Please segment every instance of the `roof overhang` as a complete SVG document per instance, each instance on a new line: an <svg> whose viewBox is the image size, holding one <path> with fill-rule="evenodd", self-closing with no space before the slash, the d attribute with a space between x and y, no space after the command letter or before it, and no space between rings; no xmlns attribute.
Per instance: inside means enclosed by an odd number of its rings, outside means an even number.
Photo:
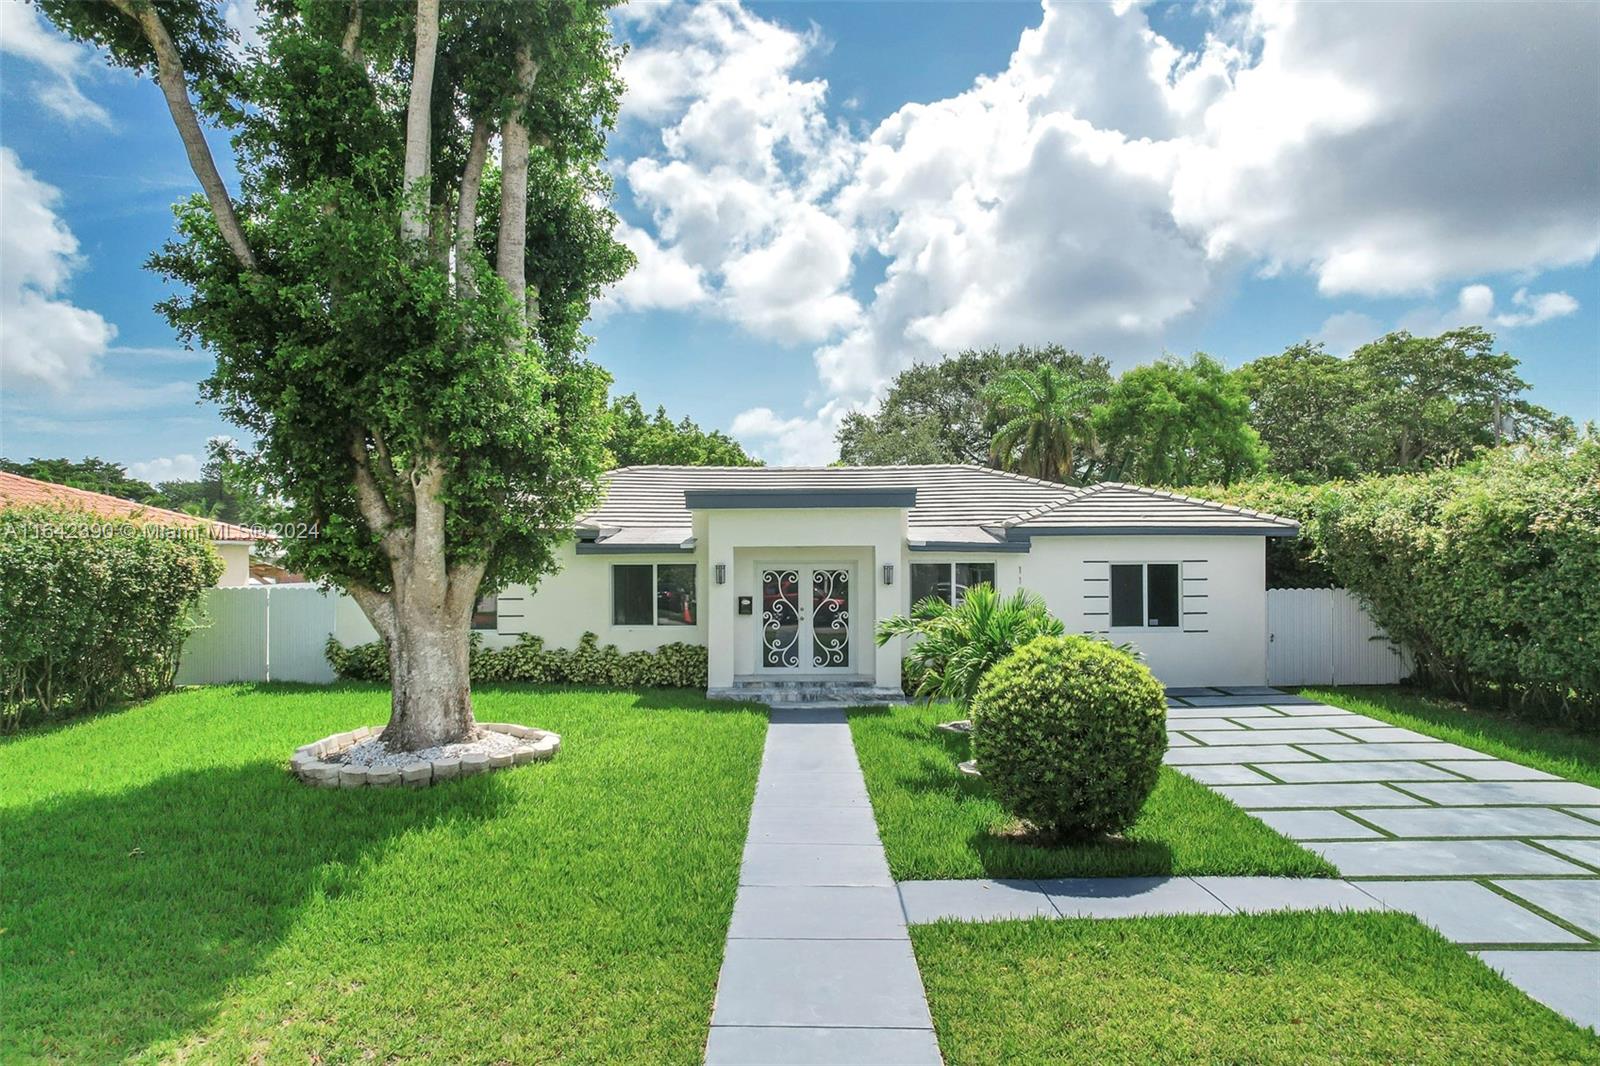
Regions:
<svg viewBox="0 0 1600 1066"><path fill-rule="evenodd" d="M1031 549L1027 540L1008 540L983 542L955 541L908 541L908 550L912 552L938 552L987 554L1000 553L1026 553Z"/></svg>
<svg viewBox="0 0 1600 1066"><path fill-rule="evenodd" d="M688 489L684 491L685 505L692 510L723 509L808 509L831 508L909 508L915 505L918 491L914 488L884 488L784 489Z"/></svg>
<svg viewBox="0 0 1600 1066"><path fill-rule="evenodd" d="M692 554L696 547L696 539L685 529L643 527L590 531L581 531L574 551L579 555L680 554Z"/></svg>
<svg viewBox="0 0 1600 1066"><path fill-rule="evenodd" d="M1183 525L1126 525L1120 526L1014 527L1008 534L1011 538L1025 540L1034 536L1260 536L1273 538L1298 536L1299 527L1258 527Z"/></svg>

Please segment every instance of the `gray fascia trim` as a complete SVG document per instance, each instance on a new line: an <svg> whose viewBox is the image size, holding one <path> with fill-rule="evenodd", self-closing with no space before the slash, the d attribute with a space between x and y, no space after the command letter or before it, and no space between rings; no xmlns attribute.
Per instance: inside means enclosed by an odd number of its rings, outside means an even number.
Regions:
<svg viewBox="0 0 1600 1066"><path fill-rule="evenodd" d="M579 541L575 547L575 554L580 555L625 555L648 554L681 554L692 555L695 551L694 546L642 544L633 543L614 545L608 545L603 542Z"/></svg>
<svg viewBox="0 0 1600 1066"><path fill-rule="evenodd" d="M706 509L821 508L849 508L854 507L909 508L915 505L917 496L916 488L846 488L822 490L783 489L752 489L718 490L688 489L684 491L685 505L692 510Z"/></svg>
<svg viewBox="0 0 1600 1066"><path fill-rule="evenodd" d="M908 549L912 552L938 552L984 554L1001 553L1027 553L1030 549L1030 544L1025 540L1008 541L987 543L929 541L931 542L908 542Z"/></svg>
<svg viewBox="0 0 1600 1066"><path fill-rule="evenodd" d="M1298 528L1273 527L1187 526L1111 526L1087 527L1029 527L1025 530L1012 530L1012 534L1023 534L1027 536L1097 536L1102 535L1125 536L1157 535L1166 536L1196 535L1201 536L1241 536L1296 537L1299 533Z"/></svg>

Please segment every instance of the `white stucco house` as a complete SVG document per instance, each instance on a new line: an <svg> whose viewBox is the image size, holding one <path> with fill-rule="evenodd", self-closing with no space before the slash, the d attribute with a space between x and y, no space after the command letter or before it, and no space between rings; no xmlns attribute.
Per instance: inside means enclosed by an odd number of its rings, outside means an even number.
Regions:
<svg viewBox="0 0 1600 1066"><path fill-rule="evenodd" d="M902 650L899 640L879 649L872 638L875 624L928 595L959 598L970 585L988 581L1004 594L1022 586L1038 592L1071 630L1136 644L1152 671L1168 686L1265 684L1267 644L1265 538L1297 535L1294 521L1165 492L1112 482L1076 488L969 465L889 467L767 468L629 467L610 472L604 502L580 519L557 572L542 578L535 592L518 585L482 602L475 623L491 646L534 633L552 647L571 647L588 630L625 651L651 649L675 640L707 646L711 695L785 682L833 682L883 695L900 692Z"/></svg>

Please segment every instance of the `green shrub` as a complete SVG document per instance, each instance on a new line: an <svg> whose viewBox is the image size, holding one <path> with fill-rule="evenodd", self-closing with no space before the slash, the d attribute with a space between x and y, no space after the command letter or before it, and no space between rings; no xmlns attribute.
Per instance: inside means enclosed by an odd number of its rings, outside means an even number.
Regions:
<svg viewBox="0 0 1600 1066"><path fill-rule="evenodd" d="M1322 550L1340 584L1357 594L1389 636L1410 650L1423 680L1452 694L1477 701L1495 699L1563 717L1576 724L1600 721L1600 516L1600 440L1590 436L1571 449L1506 447L1466 466L1427 474L1384 477L1345 485L1324 494L1317 526Z"/></svg>
<svg viewBox="0 0 1600 1066"><path fill-rule="evenodd" d="M541 638L523 633L509 648L486 649L475 639L471 652L470 673L472 682L516 682L638 688L706 688L708 675L706 647L674 642L651 651L621 652L613 645L600 645L595 634L586 632L574 649L546 649ZM387 650L380 641L347 648L330 638L325 656L341 679L388 683L389 677Z"/></svg>
<svg viewBox="0 0 1600 1066"><path fill-rule="evenodd" d="M171 687L183 642L194 626L195 606L203 590L214 584L224 567L209 541L195 536L193 530L174 530L143 523L110 520L84 512L41 508L0 509L0 687L4 687L0 725L9 730L29 722L98 710L116 700L144 698Z"/></svg>
<svg viewBox="0 0 1600 1066"><path fill-rule="evenodd" d="M1225 485L1207 485L1183 489L1183 493L1203 499L1267 513L1298 521L1301 525L1301 536L1268 538L1266 544L1266 583L1268 588L1336 588L1338 582L1323 552L1319 529L1320 508L1330 493L1346 484L1334 481L1323 485L1303 485L1281 479L1262 479Z"/></svg>
<svg viewBox="0 0 1600 1066"><path fill-rule="evenodd" d="M1067 838L1120 832L1132 825L1156 783L1166 744L1164 689L1149 670L1129 655L1106 644L1079 636L1044 636L1031 641L992 668L980 684L972 706L973 723L972 748L984 779L1010 813L1046 834Z"/></svg>
<svg viewBox="0 0 1600 1066"><path fill-rule="evenodd" d="M898 636L916 637L906 656L907 669L903 677L916 678L907 695L954 700L964 708L969 705L981 679L991 667L1020 646L1041 635L1058 635L1064 632L1063 623L1050 614L1041 596L1024 589L1002 598L991 585L981 584L968 588L960 604L950 605L932 596L914 605L910 617L896 616L880 621L874 634L879 647Z"/></svg>

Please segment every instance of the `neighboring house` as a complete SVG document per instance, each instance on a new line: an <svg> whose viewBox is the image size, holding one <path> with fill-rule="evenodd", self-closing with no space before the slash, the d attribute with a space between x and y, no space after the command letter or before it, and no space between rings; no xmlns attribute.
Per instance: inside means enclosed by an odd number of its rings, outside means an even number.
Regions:
<svg viewBox="0 0 1600 1066"><path fill-rule="evenodd" d="M1297 535L1294 521L1168 493L1115 483L1076 488L972 466L940 465L862 468L714 468L643 466L611 471L605 501L578 522L575 539L560 551L561 570L542 579L534 593L519 585L481 603L473 624L499 645L527 632L556 647L572 647L586 630L628 652L677 641L707 645L712 695L760 682L836 679L885 692L900 690L902 641L875 647L874 625L928 595L958 599L970 585L988 581L1004 594L1022 586L1040 594L1070 629L1136 645L1158 677L1168 685L1266 683L1265 538Z"/></svg>
<svg viewBox="0 0 1600 1066"><path fill-rule="evenodd" d="M0 471L0 507L41 506L78 511L109 521L131 521L160 526L207 531L226 568L217 583L220 587L250 584L250 549L258 539L271 539L270 535L253 533L244 527L143 504L112 496Z"/></svg>

